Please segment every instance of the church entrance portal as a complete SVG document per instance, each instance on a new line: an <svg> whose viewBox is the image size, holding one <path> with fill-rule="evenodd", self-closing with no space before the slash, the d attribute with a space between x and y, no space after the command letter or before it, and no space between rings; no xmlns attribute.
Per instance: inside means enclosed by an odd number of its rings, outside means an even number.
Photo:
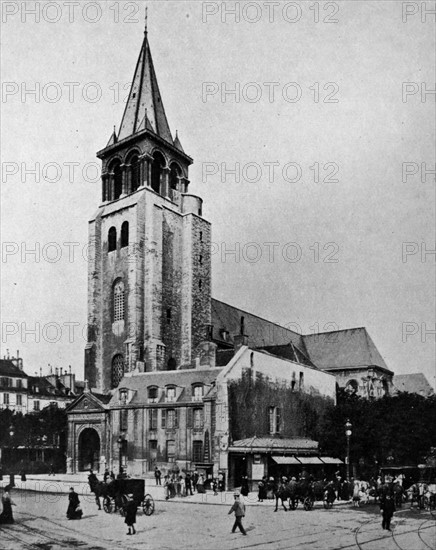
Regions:
<svg viewBox="0 0 436 550"><path fill-rule="evenodd" d="M78 467L79 471L85 471L90 469L94 469L98 471L99 467L100 447L100 438L96 430L92 428L86 428L80 433L78 446L79 458Z"/></svg>

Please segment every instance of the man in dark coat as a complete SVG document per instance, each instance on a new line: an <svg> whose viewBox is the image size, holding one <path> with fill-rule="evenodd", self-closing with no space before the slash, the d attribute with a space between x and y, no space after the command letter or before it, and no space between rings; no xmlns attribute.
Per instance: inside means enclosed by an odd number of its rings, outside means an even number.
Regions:
<svg viewBox="0 0 436 550"><path fill-rule="evenodd" d="M70 520L77 519L81 519L83 513L81 509L79 508L80 502L78 495L71 486L69 496L69 503L67 511L67 518Z"/></svg>
<svg viewBox="0 0 436 550"><path fill-rule="evenodd" d="M189 472L186 475L185 482L186 492L186 496L188 496L188 494L193 495L192 486L191 476Z"/></svg>
<svg viewBox="0 0 436 550"><path fill-rule="evenodd" d="M391 520L395 511L395 505L393 497L391 495L387 494L383 501L381 502L380 507L382 511L382 528L391 531L390 526Z"/></svg>
<svg viewBox="0 0 436 550"><path fill-rule="evenodd" d="M136 522L137 505L134 498L129 498L125 508L126 515L125 518L125 523L128 527L128 531L127 535L132 535L136 534L136 531L134 525Z"/></svg>

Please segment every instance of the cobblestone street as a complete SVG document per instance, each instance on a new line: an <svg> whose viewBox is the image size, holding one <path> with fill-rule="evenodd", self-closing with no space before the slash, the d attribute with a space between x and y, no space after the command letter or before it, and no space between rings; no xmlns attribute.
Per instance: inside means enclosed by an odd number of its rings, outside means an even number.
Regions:
<svg viewBox="0 0 436 550"><path fill-rule="evenodd" d="M322 550L360 549L369 550L426 550L435 548L435 519L429 512L404 509L395 514L391 533L381 530L380 514L377 506L367 506L357 510L348 505L339 505L326 512L318 502L312 512L306 512L301 509L290 512L279 511L274 513L272 503L252 506L248 503L244 524L249 536L243 537L240 533L230 534L234 517L226 515L231 505L189 503L181 501L156 502L156 510L153 516L147 517L140 511L137 517L137 535L128 537L123 517L117 514L108 515L103 511L98 511L94 502L86 497L82 499L85 516L81 521L68 521L65 517L67 496L42 493L16 492L13 497L17 505L14 509L16 522L14 526L3 526L0 530L0 548L6 550L36 549L53 550L64 548L103 549L171 549L232 550L238 548L254 548Z"/></svg>

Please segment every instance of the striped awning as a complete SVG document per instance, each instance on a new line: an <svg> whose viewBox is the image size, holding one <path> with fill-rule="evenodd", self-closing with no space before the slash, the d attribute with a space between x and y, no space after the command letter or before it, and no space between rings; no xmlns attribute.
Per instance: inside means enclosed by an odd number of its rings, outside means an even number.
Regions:
<svg viewBox="0 0 436 550"><path fill-rule="evenodd" d="M343 460L342 462L340 459L329 457L320 457L321 461L325 464L335 464L340 465L338 464L343 464Z"/></svg>
<svg viewBox="0 0 436 550"><path fill-rule="evenodd" d="M298 465L302 465L301 464L295 457L291 456L285 457L287 456L272 456L272 459L278 464Z"/></svg>
<svg viewBox="0 0 436 550"><path fill-rule="evenodd" d="M297 457L298 460L301 464L306 465L323 465L324 463L317 457Z"/></svg>

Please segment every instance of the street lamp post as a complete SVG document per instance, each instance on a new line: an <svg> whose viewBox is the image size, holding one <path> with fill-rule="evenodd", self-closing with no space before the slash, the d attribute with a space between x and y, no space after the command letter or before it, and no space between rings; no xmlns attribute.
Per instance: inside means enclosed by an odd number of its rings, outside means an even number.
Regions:
<svg viewBox="0 0 436 550"><path fill-rule="evenodd" d="M351 480L350 479L350 438L352 434L352 425L349 420L348 418L345 425L345 433L347 441L347 462L346 473L347 481Z"/></svg>
<svg viewBox="0 0 436 550"><path fill-rule="evenodd" d="M120 435L117 440L119 451L119 474L123 473L122 472L122 451L123 443L124 439L122 435Z"/></svg>

